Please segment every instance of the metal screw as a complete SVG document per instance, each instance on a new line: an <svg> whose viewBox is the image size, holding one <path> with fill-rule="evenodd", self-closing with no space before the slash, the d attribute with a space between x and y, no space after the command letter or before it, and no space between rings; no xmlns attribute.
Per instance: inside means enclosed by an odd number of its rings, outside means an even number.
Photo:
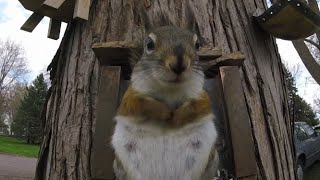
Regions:
<svg viewBox="0 0 320 180"><path fill-rule="evenodd" d="M297 6L300 6L299 2L298 4L297 2Z"/></svg>

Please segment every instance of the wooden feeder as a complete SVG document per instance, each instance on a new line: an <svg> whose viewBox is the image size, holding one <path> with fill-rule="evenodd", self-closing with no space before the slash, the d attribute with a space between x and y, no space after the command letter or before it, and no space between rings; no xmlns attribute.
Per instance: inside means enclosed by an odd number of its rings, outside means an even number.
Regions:
<svg viewBox="0 0 320 180"><path fill-rule="evenodd" d="M261 28L273 36L277 38L288 40L292 40L303 39L310 36L315 33L319 29L320 25L320 16L310 8L305 3L300 0L278 0L266 11L262 14L262 10L257 10L254 14L254 16Z"/></svg>
<svg viewBox="0 0 320 180"><path fill-rule="evenodd" d="M22 5L28 10L33 11L33 13L22 26L21 29L30 32L32 32L35 28L40 22L44 16L50 17L50 21L48 34L48 38L54 39L58 39L60 34L61 22L69 22L73 19L77 19L88 20L90 4L90 0L19 0Z"/></svg>
<svg viewBox="0 0 320 180"><path fill-rule="evenodd" d="M236 177L248 179L255 179L257 174L257 170L249 117L246 107L240 77L239 68L243 63L245 57L241 52L237 52L223 55L221 49L207 47L200 50L198 54L201 63L207 66L207 71L213 71L218 73L217 78L212 78L208 75L204 86L215 105L214 109L218 107L220 112L217 119L223 124L226 131L226 143L230 150L226 152L231 154L227 160L232 164L229 170ZM113 120L117 108L122 96L129 84L131 70L129 64L130 51L133 49L141 52L142 49L137 48L135 44L128 42L119 41L98 43L93 45L93 50L100 63L100 78L96 110L96 123L93 135L91 166L91 180L114 179L113 166L113 161L114 157L110 142L114 129L115 122Z"/></svg>

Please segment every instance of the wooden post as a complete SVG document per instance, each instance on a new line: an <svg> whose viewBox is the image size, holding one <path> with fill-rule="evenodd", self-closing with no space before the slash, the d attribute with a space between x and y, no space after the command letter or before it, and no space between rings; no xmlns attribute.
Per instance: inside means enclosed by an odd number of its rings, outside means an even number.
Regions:
<svg viewBox="0 0 320 180"><path fill-rule="evenodd" d="M118 99L120 83L120 75L121 67L117 66L100 66L101 71L98 95L98 100L96 110L96 120L95 129L93 135L92 155L91 162L91 180L102 179L113 179L113 164L114 156L113 151L111 145L111 137L113 133L115 123L113 119L118 105Z"/></svg>
<svg viewBox="0 0 320 180"><path fill-rule="evenodd" d="M47 37L55 40L59 39L61 26L61 21L56 20L51 18L50 21L49 26L48 35Z"/></svg>
<svg viewBox="0 0 320 180"><path fill-rule="evenodd" d="M42 5L42 6L56 9L59 9L60 7L66 0L46 0Z"/></svg>
<svg viewBox="0 0 320 180"><path fill-rule="evenodd" d="M241 84L239 69L238 67L220 67L220 72L225 105L226 109L232 147L233 153L234 164L234 168L235 174L237 178L246 179L255 179L257 174L257 167L255 159L255 154L253 141L251 131L250 121Z"/></svg>
<svg viewBox="0 0 320 180"><path fill-rule="evenodd" d="M88 20L89 15L90 5L91 1L89 0L76 0L74 11L73 19L77 18L85 20Z"/></svg>

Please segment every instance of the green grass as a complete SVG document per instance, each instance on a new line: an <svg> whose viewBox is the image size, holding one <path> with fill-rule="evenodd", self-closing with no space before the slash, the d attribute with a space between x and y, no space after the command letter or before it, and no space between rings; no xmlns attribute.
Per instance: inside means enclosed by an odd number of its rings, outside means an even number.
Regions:
<svg viewBox="0 0 320 180"><path fill-rule="evenodd" d="M317 162L307 169L305 172L304 180L320 180L320 161L317 161Z"/></svg>
<svg viewBox="0 0 320 180"><path fill-rule="evenodd" d="M0 136L0 153L6 154L10 154L14 155L30 157L36 157L38 156L39 148L41 148L37 145L33 145L27 144L22 140L20 140L16 138L10 137L6 137Z"/></svg>

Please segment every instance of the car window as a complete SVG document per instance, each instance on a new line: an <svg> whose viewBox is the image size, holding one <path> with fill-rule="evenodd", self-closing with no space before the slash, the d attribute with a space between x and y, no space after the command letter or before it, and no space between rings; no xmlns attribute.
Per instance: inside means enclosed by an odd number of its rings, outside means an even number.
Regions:
<svg viewBox="0 0 320 180"><path fill-rule="evenodd" d="M303 124L302 126L305 131L307 134L307 135L311 137L312 136L315 134L314 130L308 125L307 124Z"/></svg>
<svg viewBox="0 0 320 180"><path fill-rule="evenodd" d="M295 126L295 130L296 136L298 140L303 141L307 139L308 139L308 135L306 133L304 129L303 129L299 126Z"/></svg>

